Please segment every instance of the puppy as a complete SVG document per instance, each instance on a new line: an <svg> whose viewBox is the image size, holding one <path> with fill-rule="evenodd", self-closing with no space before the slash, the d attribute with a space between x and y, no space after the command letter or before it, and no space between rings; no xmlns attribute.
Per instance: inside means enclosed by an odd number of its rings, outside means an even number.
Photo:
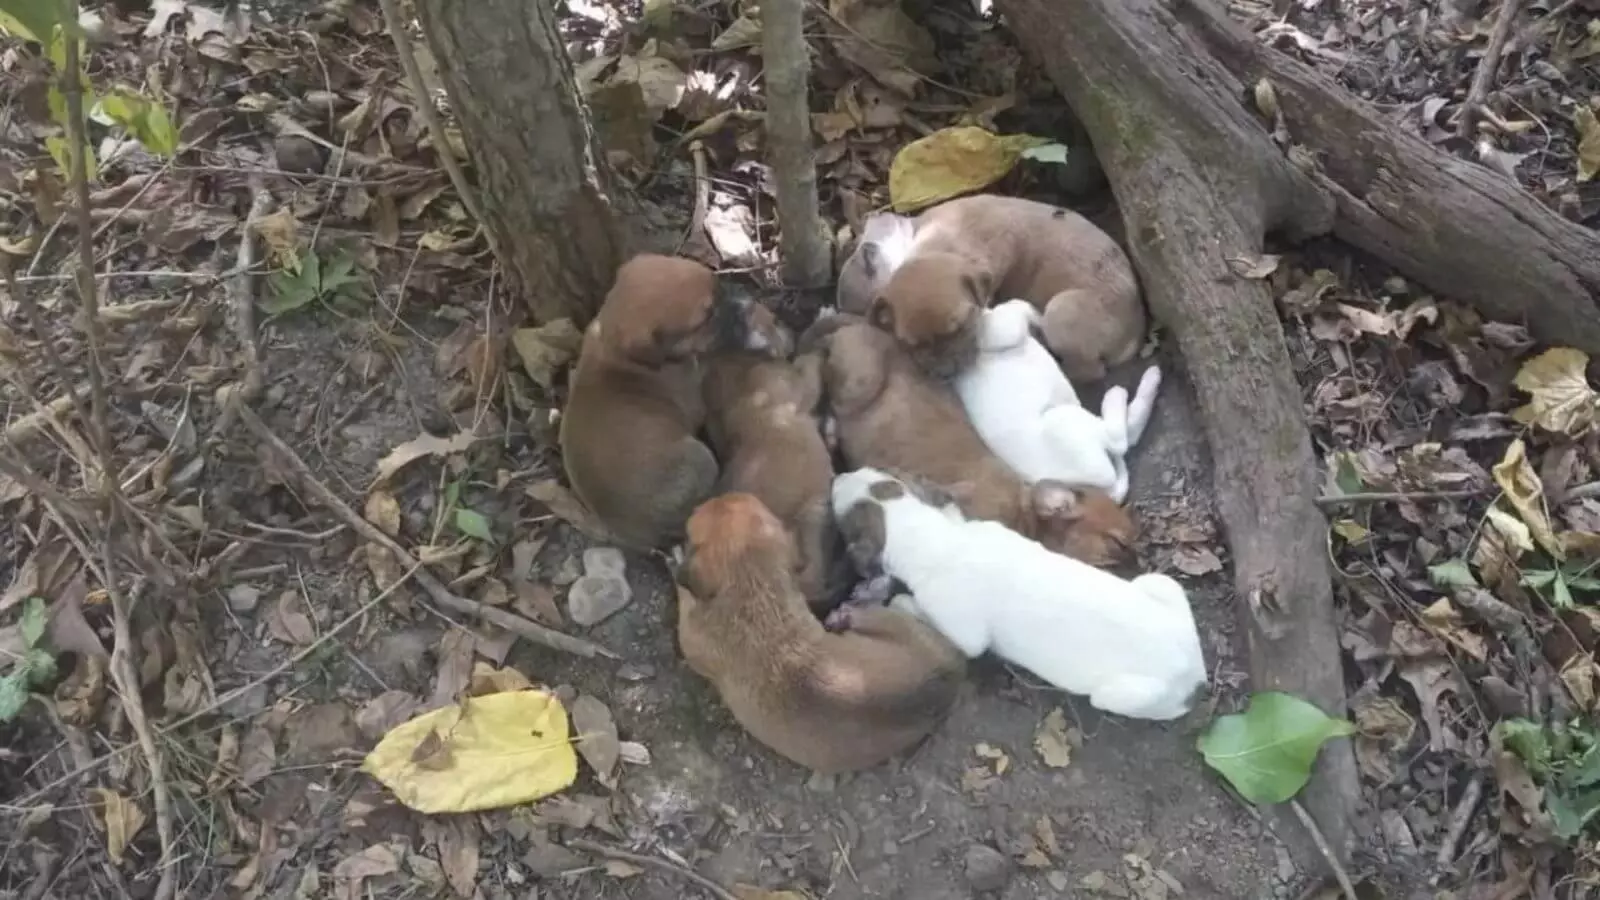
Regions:
<svg viewBox="0 0 1600 900"><path fill-rule="evenodd" d="M894 334L928 373L948 378L970 366L977 356L979 313L997 297L1025 299L1042 312L1044 343L1060 359L1070 379L1097 382L1110 366L1133 358L1146 330L1146 316L1130 261L1121 247L1099 228L1073 211L1019 198L980 195L950 200L923 213L915 222L914 236L903 260L890 273L871 305L869 316L875 324Z"/></svg>
<svg viewBox="0 0 1600 900"><path fill-rule="evenodd" d="M750 327L760 308L745 299L734 299L719 289L713 271L688 259L645 254L622 264L597 316L585 332L559 434L565 470L574 491L623 544L641 550L659 548L683 535L683 523L696 505L710 495L719 472L711 451L694 437L705 421L697 357L720 347L741 347L769 353L783 352L767 329Z"/></svg>
<svg viewBox="0 0 1600 900"><path fill-rule="evenodd" d="M933 629L915 617L887 608L850 610L839 633L830 633L808 610L794 580L795 546L782 524L754 495L732 492L700 505L688 522L688 553L680 575L687 590L679 591L678 638L686 663L713 685L738 722L759 741L796 763L824 773L868 768L912 747L926 736L948 715L964 679L965 661L960 652Z"/></svg>
<svg viewBox="0 0 1600 900"><path fill-rule="evenodd" d="M850 467L871 466L914 477L948 491L968 518L994 520L1042 542L1049 548L1095 565L1115 566L1132 561L1136 528L1129 514L1103 491L1081 491L1049 479L1030 486L985 445L950 386L926 376L889 334L858 320L814 325L801 345L814 344L822 354L824 388L840 450Z"/></svg>
<svg viewBox="0 0 1600 900"><path fill-rule="evenodd" d="M826 613L849 586L851 574L834 524L828 499L833 470L831 454L822 437L817 415L821 392L820 359L813 355L792 363L747 352L723 352L707 359L703 393L707 414L706 426L708 441L723 466L717 492L742 492L754 495L779 519L797 544L797 586L815 612Z"/></svg>
<svg viewBox="0 0 1600 900"><path fill-rule="evenodd" d="M838 475L831 490L835 512L848 536L869 528L880 535L882 569L908 586L911 595L896 597L891 606L923 617L972 659L987 651L1026 668L1058 688L1086 696L1095 708L1132 718L1171 720L1187 714L1209 684L1196 625L1185 592L1171 577L1148 573L1129 581L1053 552L995 522L965 521L952 507L938 508L917 497L905 483L871 468Z"/></svg>
<svg viewBox="0 0 1600 900"><path fill-rule="evenodd" d="M1106 391L1098 418L1080 404L1078 396L1053 356L1031 334L1043 316L1024 300L1010 300L983 312L979 332L979 355L974 365L954 377L954 388L977 432L994 452L1029 484L1050 478L1075 487L1104 491L1119 505L1126 499L1129 485L1126 455L1147 426L1160 382L1160 369L1148 368L1131 403L1124 388L1115 385Z"/></svg>
<svg viewBox="0 0 1600 900"><path fill-rule="evenodd" d="M892 273L904 260L911 248L915 233L914 219L890 213L877 213L867 217L862 227L862 233L855 249L841 266L836 289L836 303L838 310L864 316Z"/></svg>

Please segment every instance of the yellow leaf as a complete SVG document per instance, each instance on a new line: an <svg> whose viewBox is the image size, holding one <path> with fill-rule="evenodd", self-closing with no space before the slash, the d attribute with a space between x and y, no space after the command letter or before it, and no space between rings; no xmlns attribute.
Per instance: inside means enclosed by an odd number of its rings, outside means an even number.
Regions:
<svg viewBox="0 0 1600 900"><path fill-rule="evenodd" d="M1523 424L1533 424L1550 431L1577 437L1594 425L1598 396L1588 383L1586 372L1588 355L1572 348L1556 347L1528 360L1522 365L1513 382L1516 387L1530 395L1530 402L1512 411L1513 418Z"/></svg>
<svg viewBox="0 0 1600 900"><path fill-rule="evenodd" d="M1368 529L1351 519L1341 519L1334 522L1332 526L1333 531L1348 542L1354 544L1366 539L1371 534Z"/></svg>
<svg viewBox="0 0 1600 900"><path fill-rule="evenodd" d="M291 209L287 206L254 222L254 228L265 244L273 264L297 273L300 266L298 238L298 224Z"/></svg>
<svg viewBox="0 0 1600 900"><path fill-rule="evenodd" d="M567 713L554 695L537 689L489 694L423 714L392 729L367 756L361 769L384 783L404 805L426 814L473 811L512 806L540 799L570 787L577 775L577 755L570 739ZM443 742L441 747L424 749L428 742ZM423 750L421 764L415 756Z"/></svg>
<svg viewBox="0 0 1600 900"><path fill-rule="evenodd" d="M511 691L520 691L533 688L531 681L519 671L510 667L498 668L487 662L480 660L475 662L471 675L469 691L474 696L480 696Z"/></svg>
<svg viewBox="0 0 1600 900"><path fill-rule="evenodd" d="M1560 560L1565 559L1565 549L1554 533L1545 508L1542 483L1526 457L1526 449L1523 441L1519 439L1509 445L1503 458L1492 470L1493 478L1504 492L1506 499L1526 526L1533 540L1554 558Z"/></svg>
<svg viewBox="0 0 1600 900"><path fill-rule="evenodd" d="M139 806L112 790L104 788L93 788L89 791L98 823L105 830L107 855L118 865L124 861L127 847L147 819Z"/></svg>
<svg viewBox="0 0 1600 900"><path fill-rule="evenodd" d="M893 160L889 178L891 199L896 212L908 213L990 185L1007 174L1027 149L1049 143L1046 139L1029 135L997 135L979 127L961 126L942 129L903 147Z"/></svg>
<svg viewBox="0 0 1600 900"><path fill-rule="evenodd" d="M1577 151L1577 181L1586 182L1594 178L1600 171L1600 124L1594 111L1581 102L1574 113L1573 122L1580 139Z"/></svg>
<svg viewBox="0 0 1600 900"><path fill-rule="evenodd" d="M1033 746L1046 766L1053 768L1063 768L1070 765L1073 746L1072 739L1068 731L1062 709L1058 706L1048 714L1035 732Z"/></svg>

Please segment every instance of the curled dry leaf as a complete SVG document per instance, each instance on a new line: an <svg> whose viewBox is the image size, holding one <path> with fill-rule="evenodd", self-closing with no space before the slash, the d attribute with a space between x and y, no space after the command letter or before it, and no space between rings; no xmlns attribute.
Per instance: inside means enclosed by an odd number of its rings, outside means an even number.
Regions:
<svg viewBox="0 0 1600 900"><path fill-rule="evenodd" d="M577 749L596 774L597 780L608 788L616 788L616 770L620 757L619 737L616 725L610 710L604 703L590 695L582 694L574 701L571 711L572 727L577 733L576 741Z"/></svg>
<svg viewBox="0 0 1600 900"><path fill-rule="evenodd" d="M1033 741L1035 749L1046 766L1053 768L1064 768L1071 764L1072 750L1079 742L1066 724L1063 710L1059 706L1047 714L1036 730Z"/></svg>
<svg viewBox="0 0 1600 900"><path fill-rule="evenodd" d="M546 506L550 512L593 540L610 542L610 533L594 514L569 490L554 479L548 479L528 486L525 490L526 496Z"/></svg>
<svg viewBox="0 0 1600 900"><path fill-rule="evenodd" d="M876 2L872 0L831 0L828 10L842 31L837 46L840 55L865 71L881 84L907 96L914 92L920 80L919 74L930 75L937 73L939 63L932 36L906 13L898 2Z"/></svg>
<svg viewBox="0 0 1600 900"><path fill-rule="evenodd" d="M577 356L582 342L582 333L570 319L563 318L551 321L537 327L517 329L512 334L513 346L528 376L545 391L553 390L556 374Z"/></svg>
<svg viewBox="0 0 1600 900"><path fill-rule="evenodd" d="M1451 643L1478 661L1483 663L1487 658L1487 643L1482 636L1466 628L1460 613L1449 598L1441 598L1422 611L1421 618L1433 632Z"/></svg>
<svg viewBox="0 0 1600 900"><path fill-rule="evenodd" d="M1520 423L1535 425L1548 431L1576 437L1593 427L1600 398L1588 382L1586 371L1588 355L1575 349L1556 347L1526 361L1512 381L1516 387L1530 395L1530 402L1512 411L1513 418Z"/></svg>
<svg viewBox="0 0 1600 900"><path fill-rule="evenodd" d="M971 125L942 129L904 146L891 163L889 183L892 204L898 213L909 213L987 186L1005 176L1016 164L1025 150L1048 143L1046 139L1024 134L1002 136Z"/></svg>
<svg viewBox="0 0 1600 900"><path fill-rule="evenodd" d="M97 824L104 830L107 853L113 863L120 864L125 860L127 847L143 826L146 820L145 814L137 804L111 789L97 787L89 790Z"/></svg>
<svg viewBox="0 0 1600 900"><path fill-rule="evenodd" d="M401 523L401 510L395 497L387 491L379 489L369 493L364 504L364 517L372 524L391 537L398 537Z"/></svg>
<svg viewBox="0 0 1600 900"><path fill-rule="evenodd" d="M423 813L466 812L511 806L543 798L571 786L577 775L577 757L570 740L567 716L559 700L547 691L529 690L491 694L424 714L391 730L366 758L361 769L385 784L404 805ZM413 761L413 755L430 735L448 749L449 763L441 768L428 768Z"/></svg>
<svg viewBox="0 0 1600 900"><path fill-rule="evenodd" d="M387 844L376 844L368 847L359 853L345 858L335 866L332 875L341 888L339 896L353 900L366 896L362 885L365 880L399 872L400 858L394 848Z"/></svg>
<svg viewBox="0 0 1600 900"><path fill-rule="evenodd" d="M1557 560L1565 559L1565 548L1555 535L1545 506L1542 483L1527 458L1525 443L1520 438L1509 445L1501 461L1492 470L1494 480L1504 492L1505 498L1528 529L1534 541Z"/></svg>
<svg viewBox="0 0 1600 900"><path fill-rule="evenodd" d="M402 468L425 456L445 456L466 451L476 442L477 436L469 432L461 432L447 438L424 433L395 447L378 464L374 487L380 486Z"/></svg>

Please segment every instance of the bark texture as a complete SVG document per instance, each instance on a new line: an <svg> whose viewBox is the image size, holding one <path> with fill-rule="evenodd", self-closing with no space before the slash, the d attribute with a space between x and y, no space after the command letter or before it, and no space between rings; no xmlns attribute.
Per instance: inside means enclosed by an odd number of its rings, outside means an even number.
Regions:
<svg viewBox="0 0 1600 900"><path fill-rule="evenodd" d="M1021 43L1043 65L1084 123L1120 204L1130 251L1153 315L1173 332L1188 370L1214 462L1218 509L1227 532L1255 689L1290 691L1336 716L1346 713L1338 634L1324 546L1326 521L1314 502L1316 466L1299 392L1271 296L1261 282L1235 277L1227 260L1257 258L1267 231L1305 238L1332 228L1336 205L1273 144L1265 128L1243 104L1247 87L1211 53L1200 33L1175 17L1171 0L996 0ZM1342 740L1328 743L1302 799L1337 852L1348 856L1359 785L1350 745ZM1277 831L1291 841L1304 864L1316 854L1292 817L1284 816Z"/></svg>
<svg viewBox="0 0 1600 900"><path fill-rule="evenodd" d="M592 317L627 251L623 229L608 196L613 181L600 153L565 50L557 31L554 4L543 0L479 0L471 3L417 0L418 15L474 164L484 227L493 233L502 264L536 322L570 316L581 326Z"/></svg>
<svg viewBox="0 0 1600 900"><path fill-rule="evenodd" d="M819 215L816 173L808 95L809 51L803 34L804 0L769 0L762 8L766 93L766 152L773 172L776 189L784 281L788 287L808 289L826 286L832 279L832 255Z"/></svg>

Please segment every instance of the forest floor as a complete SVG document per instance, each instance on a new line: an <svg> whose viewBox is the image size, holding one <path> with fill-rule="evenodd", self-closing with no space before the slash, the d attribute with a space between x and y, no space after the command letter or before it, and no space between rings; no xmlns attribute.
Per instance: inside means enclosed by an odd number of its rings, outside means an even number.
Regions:
<svg viewBox="0 0 1600 900"><path fill-rule="evenodd" d="M589 629L574 624L568 591L596 561L551 440L576 333L570 323L525 324L442 171L374 2L264 3L251 18L183 0L99 8L89 72L96 89L156 80L177 108L182 151L170 162L98 124L94 212L114 460L141 539L118 550L116 565L139 574L128 645L170 793L178 896L584 898L1194 898L1333 897L1321 871L1301 871L1259 816L1204 767L1194 747L1206 710L1167 726L1115 720L990 662L980 664L952 718L910 758L839 779L815 779L748 739L675 651L670 574L658 557L626 555L627 605ZM1518 323L1494 323L1322 243L1248 264L1278 295L1325 483L1368 832L1352 869L1366 897L1504 900L1584 896L1598 881L1594 733L1600 586L1600 443L1584 358L1539 353ZM56 494L0 478L0 674L23 653L30 598L42 598L59 672L0 734L0 898L152 896L161 852L151 772L125 703L107 684L113 606L55 499L86 496L93 437L67 404L87 381L88 350L72 318L73 233L64 184L43 147L50 130L45 78L24 44L0 39L0 251L20 279L0 300L7 458L25 462ZM773 203L760 152L758 25L730 4L646 3L644 11L568 0L563 27L611 163L644 200L641 245L695 256L763 290L774 285ZM1305 57L1445 150L1475 156L1576 220L1600 223L1600 97L1600 3L1530 4L1490 96L1496 124L1465 141L1450 128L1498 10L1465 2L1301 2L1282 20L1245 1L1230 7L1265 42ZM906 0L907 6L837 2L812 8L815 122L825 211L842 240L886 199L889 164L904 143L956 123L1045 136L1068 145L1066 164L1025 160L992 189L1073 205L1118 231L1103 182L1063 102L997 23L958 0ZM477 668L510 667L568 700L591 697L579 783L553 799L508 811L443 817L411 813L358 766L391 726L462 695ZM1238 708L1248 690L1225 542L1214 519L1205 445L1172 347L1155 350L1171 377L1131 465L1146 566L1178 575L1194 597L1222 713ZM404 569L350 521L359 515L395 537L456 594L603 645L622 659L581 659L440 606L413 581L381 593ZM265 387L254 409L304 473L217 399L248 365L230 322L237 303L256 304ZM816 303L783 297L790 324L804 325ZM241 277L238 253L258 235L261 261ZM690 217L699 182L709 186L703 223ZM292 257L318 278L278 273ZM355 513L330 510L317 484Z"/></svg>

